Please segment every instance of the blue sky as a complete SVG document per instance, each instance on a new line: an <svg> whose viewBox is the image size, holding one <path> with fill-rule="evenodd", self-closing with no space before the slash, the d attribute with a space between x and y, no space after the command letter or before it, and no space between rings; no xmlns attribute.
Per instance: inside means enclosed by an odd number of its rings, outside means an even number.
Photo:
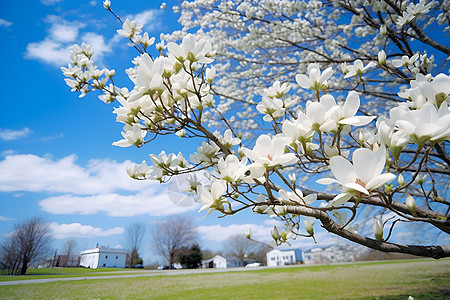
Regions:
<svg viewBox="0 0 450 300"><path fill-rule="evenodd" d="M121 139L122 124L116 123L112 110L116 105L106 105L93 94L81 99L66 86L59 67L68 64L68 47L86 40L94 45L97 65L116 69L116 76L120 86L131 86L123 70L130 67L132 58L138 54L115 31L120 28L117 20L103 8L101 1L71 1L43 0L22 2L0 1L0 34L2 70L0 74L1 95L0 124L0 237L12 230L13 225L34 216L43 216L51 223L54 239L53 247L60 250L66 239L76 239L80 251L98 244L117 248L124 239L124 228L135 221L147 224L149 233L153 224L171 215L182 213L192 217L198 227L201 247L220 251L225 238L251 228L257 238L268 240L274 221L247 213L219 220L214 214L203 219L204 214L197 214L198 206L178 207L170 201L165 187L151 182L136 182L127 177L125 167L148 158L148 153L179 152L179 137L168 137L162 138L142 149L113 147L112 142ZM145 24L144 29L159 40L159 33L167 33L180 28L177 22L178 15L170 9L160 10L161 1L112 1L112 9L121 17L133 16ZM151 251L149 234L142 247L142 253L146 264L161 260ZM193 144L184 144L182 153L186 155L193 152L197 146ZM312 241L304 241L305 246L312 245ZM177 4L167 1L168 7Z"/></svg>

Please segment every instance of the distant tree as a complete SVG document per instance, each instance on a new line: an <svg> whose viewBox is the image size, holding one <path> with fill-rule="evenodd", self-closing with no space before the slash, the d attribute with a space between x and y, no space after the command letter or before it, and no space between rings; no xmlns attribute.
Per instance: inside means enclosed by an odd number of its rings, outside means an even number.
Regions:
<svg viewBox="0 0 450 300"><path fill-rule="evenodd" d="M51 241L50 228L48 223L41 218L35 217L20 224L16 224L13 231L7 236L1 245L0 250L1 267L4 271L4 273L25 275L27 270L31 263L38 261L42 256L47 254L48 252Z"/></svg>
<svg viewBox="0 0 450 300"><path fill-rule="evenodd" d="M264 244L257 244L255 247L254 252L252 252L249 256L254 259L263 264L263 265L267 265L267 255L266 257L267 252L268 252L273 249L271 246Z"/></svg>
<svg viewBox="0 0 450 300"><path fill-rule="evenodd" d="M127 257L127 266L132 267L139 264L142 264L143 262L142 258L140 258L139 253L142 243L144 239L146 228L144 224L140 223L134 223L127 226L125 233L125 240L123 243L123 245L128 252Z"/></svg>
<svg viewBox="0 0 450 300"><path fill-rule="evenodd" d="M213 257L217 254L216 253L211 251L211 250L206 249L202 249L201 251L202 255L202 259L208 259Z"/></svg>
<svg viewBox="0 0 450 300"><path fill-rule="evenodd" d="M184 253L184 254L180 256L180 263L185 267L191 269L197 268L201 265L201 261L203 257L202 252L198 244L195 244L189 248L187 253Z"/></svg>
<svg viewBox="0 0 450 300"><path fill-rule="evenodd" d="M177 252L180 248L192 245L196 239L196 231L192 220L181 216L176 216L170 218L155 225L152 236L152 245L156 252L166 259L171 267L175 261Z"/></svg>
<svg viewBox="0 0 450 300"><path fill-rule="evenodd" d="M76 252L77 242L73 239L68 239L64 244L62 250L62 255L63 255L61 264L63 267L67 267L71 256Z"/></svg>
<svg viewBox="0 0 450 300"><path fill-rule="evenodd" d="M255 242L246 238L244 235L238 235L234 235L227 239L224 244L224 249L226 254L238 258L242 263L246 259L250 257L250 254L254 252L257 248L258 244Z"/></svg>

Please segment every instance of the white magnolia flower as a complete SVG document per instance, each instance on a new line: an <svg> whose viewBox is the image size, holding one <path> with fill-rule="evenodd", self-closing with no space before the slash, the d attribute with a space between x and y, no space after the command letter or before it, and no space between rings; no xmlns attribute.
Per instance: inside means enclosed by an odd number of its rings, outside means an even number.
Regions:
<svg viewBox="0 0 450 300"><path fill-rule="evenodd" d="M214 165L214 163L218 161L216 154L220 149L216 144L204 141L201 146L197 148L197 153L194 154L190 156L190 161L194 163L201 164L204 166L209 166Z"/></svg>
<svg viewBox="0 0 450 300"><path fill-rule="evenodd" d="M152 154L149 155L154 165L160 168L167 168L173 170L177 170L185 168L188 164L180 151L176 156L173 152L168 155L166 154L164 150L158 155Z"/></svg>
<svg viewBox="0 0 450 300"><path fill-rule="evenodd" d="M311 204L317 200L317 194L310 194L306 196L304 196L302 191L298 189L295 189L295 193L293 192L288 192L282 189L278 191L278 192L280 196L283 203L288 205L297 204L307 204L307 205Z"/></svg>
<svg viewBox="0 0 450 300"><path fill-rule="evenodd" d="M142 30L141 28L144 26L141 24L137 24L135 20L131 21L129 19L125 19L127 20L123 23L123 28L116 31L123 36L128 38L132 38L134 35L139 33L143 31Z"/></svg>
<svg viewBox="0 0 450 300"><path fill-rule="evenodd" d="M221 180L215 180L211 185L210 190L204 186L200 185L197 187L198 201L202 206L198 212L208 209L209 210L206 216L213 212L217 208L221 207L223 203L222 196L226 189L226 184Z"/></svg>
<svg viewBox="0 0 450 300"><path fill-rule="evenodd" d="M172 55L181 62L184 62L186 59L192 63L196 62L208 64L214 61L208 56L212 55L212 47L210 42L204 39L202 39L197 42L196 43L194 35L188 33L183 39L181 45L171 42L167 44L167 48Z"/></svg>
<svg viewBox="0 0 450 300"><path fill-rule="evenodd" d="M124 131L121 133L124 138L124 139L118 141L113 143L114 146L124 147L128 147L132 145L134 145L138 147L143 145L144 143L144 139L147 133L147 131L142 129L139 124L134 123L133 126L131 126L127 124L123 127Z"/></svg>
<svg viewBox="0 0 450 300"><path fill-rule="evenodd" d="M278 98L282 99L284 95L288 93L291 88L291 86L287 83L285 83L281 84L278 80L274 82L272 86L263 90L262 95L262 96L266 96L270 98Z"/></svg>
<svg viewBox="0 0 450 300"><path fill-rule="evenodd" d="M279 165L284 166L292 164L298 161L298 159L294 153L285 153L285 147L288 142L286 138L278 135L272 138L267 135L259 136L253 149L251 150L243 147L244 154L251 159L257 164L261 165L267 168L273 167Z"/></svg>
<svg viewBox="0 0 450 300"><path fill-rule="evenodd" d="M244 157L240 162L238 157L234 155L229 155L224 159L220 158L217 165L219 173L222 177L222 179L228 182L239 182L242 178L247 169L246 164L248 159Z"/></svg>
<svg viewBox="0 0 450 300"><path fill-rule="evenodd" d="M347 71L348 71L344 77L345 78L351 77L354 76L361 76L366 70L375 66L376 64L373 62L369 62L365 67L361 60L357 59L358 60L355 60L353 65L347 66Z"/></svg>
<svg viewBox="0 0 450 300"><path fill-rule="evenodd" d="M445 102L450 105L450 76L440 73L430 82L425 79L424 80L416 81L421 95L430 102L440 107L441 104Z"/></svg>
<svg viewBox="0 0 450 300"><path fill-rule="evenodd" d="M140 165L136 164L131 167L127 167L126 170L127 173L131 178L136 179L145 179L153 172L153 168L149 166L147 166L145 159Z"/></svg>
<svg viewBox="0 0 450 300"><path fill-rule="evenodd" d="M436 106L429 102L427 102L419 109L415 110L411 110L405 106L401 106L391 109L391 115L398 115L394 124L409 134L411 138L416 144L421 145L429 140L436 141L447 139L450 137L450 114L447 103L443 103L438 110Z"/></svg>
<svg viewBox="0 0 450 300"><path fill-rule="evenodd" d="M318 65L313 63L308 66L308 76L301 74L296 75L296 81L302 88L307 89L311 89L317 91L323 89L327 87L327 80L332 76L333 72L332 68L330 67L324 70L324 71L321 75L320 69Z"/></svg>
<svg viewBox="0 0 450 300"><path fill-rule="evenodd" d="M360 106L360 99L358 93L355 91L351 91L348 95L344 104L341 111L339 123L342 124L356 126L362 126L366 125L372 121L376 116L355 116Z"/></svg>
<svg viewBox="0 0 450 300"><path fill-rule="evenodd" d="M273 98L273 99L266 96L263 96L261 101L256 107L256 108L261 114L265 114L263 118L265 122L269 122L273 120L271 119L277 119L282 117L285 115L285 111L284 104L282 100L278 98Z"/></svg>
<svg viewBox="0 0 450 300"><path fill-rule="evenodd" d="M289 139L290 143L294 143L298 141L301 143L305 143L309 141L313 135L314 131L312 127L306 122L307 118L305 114L301 111L299 111L296 119L290 120L285 120L282 125L282 130L283 136Z"/></svg>
<svg viewBox="0 0 450 300"><path fill-rule="evenodd" d="M354 151L351 163L342 156L335 156L330 159L330 168L333 174L336 179L330 178L324 178L317 180L317 183L327 185L337 183L342 186L342 192L333 199L332 205L336 206L346 202L353 196L361 197L370 195L370 191L374 190L395 179L395 175L391 173L386 173L382 174L386 160L386 151L384 147L380 147L376 153L368 149L361 148Z"/></svg>
<svg viewBox="0 0 450 300"><path fill-rule="evenodd" d="M408 56L402 56L402 58L400 59L393 59L392 62L393 66L397 68L401 67L402 66L406 68L407 67L415 63L419 57L419 54L415 53L410 59Z"/></svg>

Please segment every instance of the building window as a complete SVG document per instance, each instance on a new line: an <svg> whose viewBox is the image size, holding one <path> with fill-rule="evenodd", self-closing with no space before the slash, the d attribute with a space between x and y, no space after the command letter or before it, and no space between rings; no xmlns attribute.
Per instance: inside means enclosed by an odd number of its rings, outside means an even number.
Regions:
<svg viewBox="0 0 450 300"><path fill-rule="evenodd" d="M118 255L117 254L116 259L118 259Z"/></svg>
<svg viewBox="0 0 450 300"><path fill-rule="evenodd" d="M106 254L105 259L108 259L108 256Z"/></svg>

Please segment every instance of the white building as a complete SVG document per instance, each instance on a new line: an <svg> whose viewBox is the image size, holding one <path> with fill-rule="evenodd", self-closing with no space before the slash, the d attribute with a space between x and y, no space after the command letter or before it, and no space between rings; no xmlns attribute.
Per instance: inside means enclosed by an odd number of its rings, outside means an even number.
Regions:
<svg viewBox="0 0 450 300"><path fill-rule="evenodd" d="M242 262L242 261L237 258L233 257L224 257L220 255L217 255L212 258L207 260L202 260L202 268L227 268L238 267L242 267L245 265L247 261ZM255 260L251 260L252 263Z"/></svg>
<svg viewBox="0 0 450 300"><path fill-rule="evenodd" d="M330 246L329 247L319 248L313 248L303 253L303 259L305 264L320 264L318 263L325 264L332 263L347 262L354 261L357 256L356 250L352 247Z"/></svg>
<svg viewBox="0 0 450 300"><path fill-rule="evenodd" d="M110 267L125 268L126 262L127 251L123 249L119 249L99 248L97 247L92 249L88 249L81 252L80 266L95 269L103 267Z"/></svg>
<svg viewBox="0 0 450 300"><path fill-rule="evenodd" d="M268 266L280 266L296 264L296 263L301 262L301 251L297 249L287 250L281 250L275 249L266 253L267 265Z"/></svg>

